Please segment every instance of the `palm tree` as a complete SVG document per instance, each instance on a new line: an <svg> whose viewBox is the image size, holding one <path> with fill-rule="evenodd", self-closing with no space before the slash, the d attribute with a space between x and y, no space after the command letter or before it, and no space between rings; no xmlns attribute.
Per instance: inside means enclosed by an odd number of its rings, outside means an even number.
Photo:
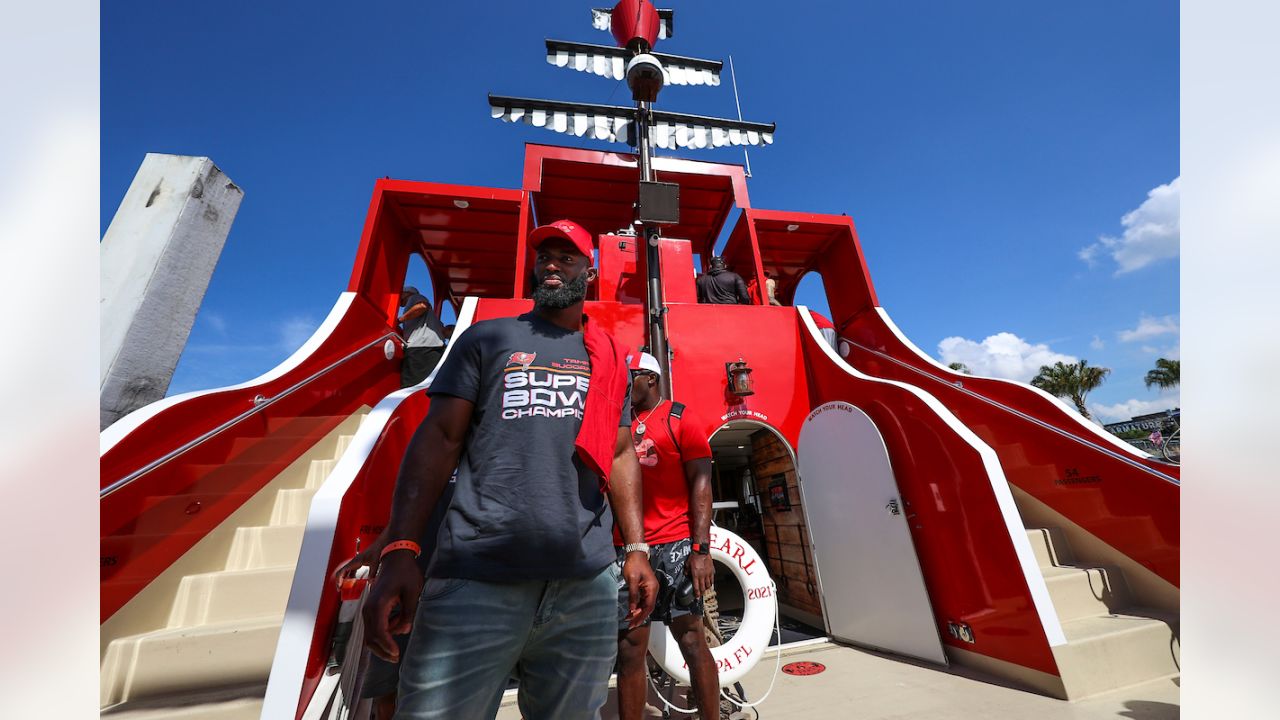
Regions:
<svg viewBox="0 0 1280 720"><path fill-rule="evenodd" d="M947 367L952 370L960 373L967 374L972 374L970 370L964 363L958 362L951 362Z"/></svg>
<svg viewBox="0 0 1280 720"><path fill-rule="evenodd" d="M1105 378L1111 371L1107 368L1089 366L1086 359L1067 365L1060 361L1051 366L1046 365L1041 367L1039 372L1031 381L1032 385L1056 396L1069 398L1081 414L1088 419L1092 418L1085 405L1085 397L1088 393L1101 385Z"/></svg>
<svg viewBox="0 0 1280 720"><path fill-rule="evenodd" d="M1156 360L1154 369L1146 373L1145 384L1148 389L1155 386L1161 389L1167 389L1178 387L1180 383L1180 360L1170 360L1162 358Z"/></svg>

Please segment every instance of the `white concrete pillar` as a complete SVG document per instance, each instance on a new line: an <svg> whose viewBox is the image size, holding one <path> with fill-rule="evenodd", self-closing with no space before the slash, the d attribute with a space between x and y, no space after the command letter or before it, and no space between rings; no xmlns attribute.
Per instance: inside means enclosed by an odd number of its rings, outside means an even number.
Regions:
<svg viewBox="0 0 1280 720"><path fill-rule="evenodd" d="M101 349L100 418L102 429L131 411L164 397L244 193L207 158L148 153L121 203L100 245L100 345Z"/></svg>

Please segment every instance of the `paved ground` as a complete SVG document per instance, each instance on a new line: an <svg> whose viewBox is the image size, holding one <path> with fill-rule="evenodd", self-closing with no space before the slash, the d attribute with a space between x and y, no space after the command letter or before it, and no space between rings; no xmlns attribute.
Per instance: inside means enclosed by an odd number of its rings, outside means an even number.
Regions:
<svg viewBox="0 0 1280 720"><path fill-rule="evenodd" d="M826 644L784 652L783 663L806 660L822 663L828 669L819 675L796 677L779 672L772 692L758 709L760 720L809 720L818 718L870 720L968 720L972 719L1047 720L1100 720L1104 718L1128 718L1136 720L1167 720L1180 717L1178 679L1162 680L1071 703L1004 686L989 677L965 668L940 669L849 647ZM761 698L768 689L777 660L767 654L742 683L751 699ZM499 720L517 720L521 717L511 696L498 714ZM616 703L612 689L603 717L607 720L616 720ZM696 716L673 713L673 717L691 718ZM657 709L651 706L651 716L659 717ZM754 719L750 711L743 718Z"/></svg>

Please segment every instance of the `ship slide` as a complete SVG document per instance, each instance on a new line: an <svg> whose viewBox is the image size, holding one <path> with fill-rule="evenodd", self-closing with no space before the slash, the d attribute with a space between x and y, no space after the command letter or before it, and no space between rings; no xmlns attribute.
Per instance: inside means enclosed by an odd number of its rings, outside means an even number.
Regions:
<svg viewBox="0 0 1280 720"><path fill-rule="evenodd" d="M1095 497L1086 503L1057 500L1064 513L1045 510L1031 493L1045 491L1036 485L1020 486L1015 480L1027 481L1024 446L1042 450L1044 425L1007 407L997 408L1001 416L962 415L911 374L878 374L883 366L866 363L860 369L847 337L834 349L824 341L807 310L801 310L808 361L820 400L844 399L865 411L882 431L908 515L938 629L960 631L944 637L950 658L1058 697L1075 699L1178 674L1177 588L1167 591L1162 580L1148 579L1149 586L1128 582L1142 562L1095 538L1082 527L1110 527ZM1090 467L1112 458L1109 443L1074 442L1055 461L1068 466ZM1166 536L1147 537L1142 548L1169 542ZM1147 504L1153 525L1161 521L1157 504ZM820 545L817 560L820 570L826 565ZM893 398L889 387L910 398ZM1064 486L1079 493L1083 483ZM996 439L1000 452L982 436ZM873 316L888 319L881 308Z"/></svg>
<svg viewBox="0 0 1280 720"><path fill-rule="evenodd" d="M999 455L1023 512L1038 522L1058 526L1075 545L1083 558L1120 567L1144 604L1176 614L1179 602L1179 543L1180 471L1178 466L1155 459L1103 430L1060 400L1028 384L956 373L922 352L905 337L880 306L856 315L841 328L839 350L850 363L878 376L916 385L938 398Z"/></svg>

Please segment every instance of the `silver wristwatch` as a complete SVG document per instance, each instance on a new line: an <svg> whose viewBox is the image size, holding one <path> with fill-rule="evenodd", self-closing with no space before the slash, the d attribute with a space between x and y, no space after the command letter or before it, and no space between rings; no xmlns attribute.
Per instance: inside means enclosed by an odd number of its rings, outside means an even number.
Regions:
<svg viewBox="0 0 1280 720"><path fill-rule="evenodd" d="M638 543L632 543L624 546L624 553L628 554L632 552L642 552L647 555L649 551L649 544L642 542Z"/></svg>

